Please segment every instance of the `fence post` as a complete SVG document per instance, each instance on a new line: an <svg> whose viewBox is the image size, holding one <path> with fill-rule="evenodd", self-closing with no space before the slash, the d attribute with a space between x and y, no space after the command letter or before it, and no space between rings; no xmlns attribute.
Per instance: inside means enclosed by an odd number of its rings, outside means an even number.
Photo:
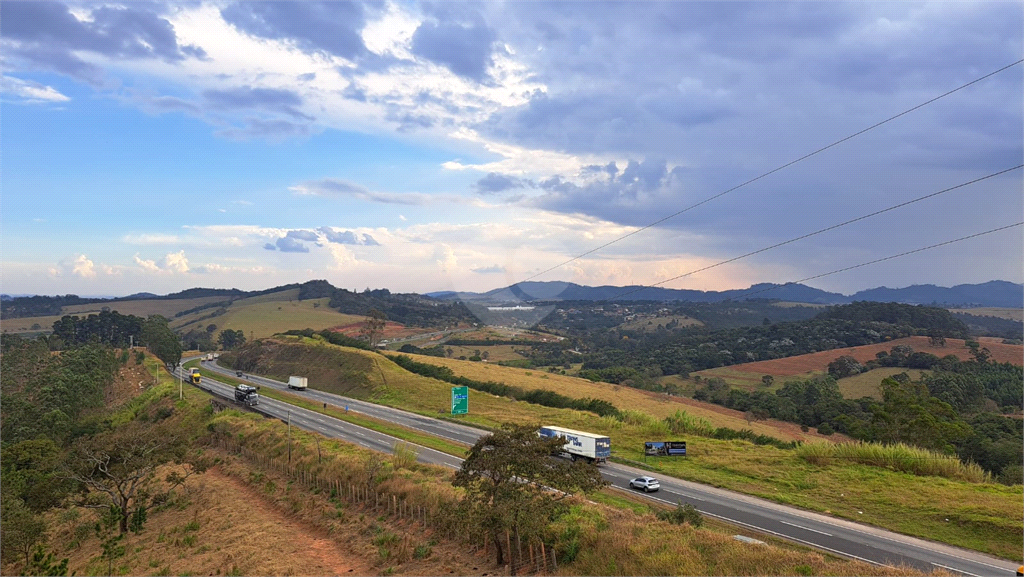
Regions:
<svg viewBox="0 0 1024 577"><path fill-rule="evenodd" d="M540 542L540 552L543 565L546 570L547 563L547 559L545 547L543 540L541 541Z"/></svg>

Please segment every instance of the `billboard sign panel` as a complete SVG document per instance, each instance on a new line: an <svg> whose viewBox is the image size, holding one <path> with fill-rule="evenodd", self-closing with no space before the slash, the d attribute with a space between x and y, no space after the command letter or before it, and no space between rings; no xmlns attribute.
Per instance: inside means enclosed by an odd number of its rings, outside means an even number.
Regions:
<svg viewBox="0 0 1024 577"><path fill-rule="evenodd" d="M451 394L451 415L468 414L468 387L465 386L461 387L452 387Z"/></svg>
<svg viewBox="0 0 1024 577"><path fill-rule="evenodd" d="M682 441L669 441L665 442L645 442L645 456L686 456L686 442Z"/></svg>

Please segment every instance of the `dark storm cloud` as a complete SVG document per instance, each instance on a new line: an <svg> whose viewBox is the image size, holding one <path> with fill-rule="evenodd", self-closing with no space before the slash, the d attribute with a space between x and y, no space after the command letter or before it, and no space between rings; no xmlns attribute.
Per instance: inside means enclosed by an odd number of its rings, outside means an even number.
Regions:
<svg viewBox="0 0 1024 577"><path fill-rule="evenodd" d="M228 110L237 108L260 109L283 113L296 118L311 121L315 119L299 111L295 108L302 105L302 98L295 92L283 89L255 88L247 86L223 90L204 90L203 95L209 103L215 107Z"/></svg>
<svg viewBox="0 0 1024 577"><path fill-rule="evenodd" d="M488 69L493 62L493 51L496 38L495 32L481 18L477 17L468 23L445 21L424 21L413 34L411 50L415 54L446 67L454 73L465 78L481 83L488 79Z"/></svg>
<svg viewBox="0 0 1024 577"><path fill-rule="evenodd" d="M0 4L0 24L4 40L10 54L40 66L96 84L100 82L102 74L99 69L75 56L74 51L86 51L112 58L137 59L158 59L170 62L180 62L188 57L205 58L205 53L200 47L179 45L171 23L153 10L154 5L144 4L121 7L102 6L91 10L91 21L79 20L63 3L6 1Z"/></svg>
<svg viewBox="0 0 1024 577"><path fill-rule="evenodd" d="M339 0L321 3L288 1L284 2L256 2L234 3L222 9L221 14L224 20L244 32L253 36L277 40L285 39L294 41L302 50L323 52L351 60L364 56L367 52L360 33L365 24L364 4Z"/></svg>
<svg viewBox="0 0 1024 577"><path fill-rule="evenodd" d="M503 192L510 189L531 188L535 186L530 180L517 178L492 172L475 183L473 187L478 194L490 194Z"/></svg>

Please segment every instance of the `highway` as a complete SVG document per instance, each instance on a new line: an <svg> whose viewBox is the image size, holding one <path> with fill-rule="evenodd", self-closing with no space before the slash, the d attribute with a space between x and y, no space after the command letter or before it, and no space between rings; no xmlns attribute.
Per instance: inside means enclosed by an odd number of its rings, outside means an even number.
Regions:
<svg viewBox="0 0 1024 577"><path fill-rule="evenodd" d="M662 490L644 496L670 505L690 503L703 514L761 533L778 537L834 554L878 565L910 565L925 572L939 568L967 576L1014 575L1019 565L977 552L928 541L775 503L762 499L669 477L659 477ZM449 440L472 445L487 431L311 389L296 393L320 403L327 403ZM289 410L292 425L319 432L327 436L341 438L374 450L391 452L398 439L311 411L262 397L257 411L287 421ZM627 488L630 479L650 472L616 463L609 463L601 467L603 476L616 487ZM213 381L208 375L218 373L235 377L235 372L205 361L202 365L203 387L233 400L232 386ZM419 447L419 461L457 468L461 467L461 459L424 447ZM245 373L244 380L261 387L288 390L285 383Z"/></svg>

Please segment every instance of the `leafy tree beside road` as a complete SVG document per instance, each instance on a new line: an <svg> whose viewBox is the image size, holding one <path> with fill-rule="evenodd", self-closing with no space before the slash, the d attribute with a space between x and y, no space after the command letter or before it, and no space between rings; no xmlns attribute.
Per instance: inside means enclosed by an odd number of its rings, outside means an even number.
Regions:
<svg viewBox="0 0 1024 577"><path fill-rule="evenodd" d="M549 521L567 506L566 498L574 494L595 491L606 484L595 466L581 461L572 462L551 457L565 444L558 438L543 438L538 435L539 426L506 424L502 429L479 440L471 449L460 471L456 473L453 484L466 489L465 507L470 518L492 539L496 549L496 561L499 566L509 562L513 569L521 562L520 549L523 544L539 540Z"/></svg>

